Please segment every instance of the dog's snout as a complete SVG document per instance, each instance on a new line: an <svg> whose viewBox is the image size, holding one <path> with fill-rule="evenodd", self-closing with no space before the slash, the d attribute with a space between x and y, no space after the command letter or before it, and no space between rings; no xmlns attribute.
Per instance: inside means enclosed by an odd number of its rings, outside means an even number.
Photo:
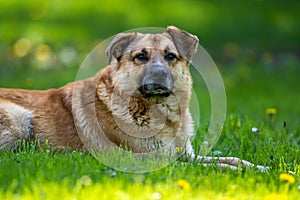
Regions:
<svg viewBox="0 0 300 200"><path fill-rule="evenodd" d="M167 78L169 74L169 70L165 67L160 65L156 65L152 66L148 68L149 72L149 74L151 77L152 81L157 81L158 85L159 84L165 80L163 79L166 79Z"/></svg>
<svg viewBox="0 0 300 200"><path fill-rule="evenodd" d="M170 91L172 88L172 76L169 68L165 66L161 65L150 65L145 68L145 69L141 84L144 85L153 84L160 85L169 89Z"/></svg>
<svg viewBox="0 0 300 200"><path fill-rule="evenodd" d="M142 75L140 80L141 80L139 89L142 94L146 97L157 96L169 96L172 90L173 86L173 80L170 69L168 67L161 65L148 65L145 69L143 75Z"/></svg>

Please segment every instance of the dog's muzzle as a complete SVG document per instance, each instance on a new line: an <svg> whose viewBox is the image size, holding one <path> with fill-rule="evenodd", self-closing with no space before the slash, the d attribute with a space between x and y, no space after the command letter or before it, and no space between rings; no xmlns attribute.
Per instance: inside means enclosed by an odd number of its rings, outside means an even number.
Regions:
<svg viewBox="0 0 300 200"><path fill-rule="evenodd" d="M155 96L160 96L167 97L171 94L173 86L173 79L170 71L169 68L162 65L153 65L153 64L145 67L145 69L141 77L140 78L140 86L138 89L142 95L146 98L152 97Z"/></svg>

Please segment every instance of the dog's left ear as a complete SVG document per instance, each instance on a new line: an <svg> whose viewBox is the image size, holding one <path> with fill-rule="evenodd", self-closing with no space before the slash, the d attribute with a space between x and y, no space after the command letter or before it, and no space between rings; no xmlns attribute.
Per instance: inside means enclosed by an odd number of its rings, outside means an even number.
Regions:
<svg viewBox="0 0 300 200"><path fill-rule="evenodd" d="M137 37L138 33L119 33L121 34L117 34L113 40L111 42L106 50L106 54L109 60L109 64L112 60L112 57L116 58L119 61L126 49L133 40Z"/></svg>
<svg viewBox="0 0 300 200"><path fill-rule="evenodd" d="M192 57L196 52L198 44L198 40L197 36L191 34L185 31L181 30L176 27L172 26L168 26L164 34L168 34L166 35L170 36L176 47L181 56L182 56L190 62Z"/></svg>

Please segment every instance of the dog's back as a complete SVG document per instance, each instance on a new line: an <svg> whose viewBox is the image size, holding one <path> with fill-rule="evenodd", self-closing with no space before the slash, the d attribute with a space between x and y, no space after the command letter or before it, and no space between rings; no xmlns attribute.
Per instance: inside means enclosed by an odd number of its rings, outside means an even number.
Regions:
<svg viewBox="0 0 300 200"><path fill-rule="evenodd" d="M15 149L19 139L23 139L27 140L30 139L34 140L37 136L42 143L49 139L49 142L54 143L58 146L69 146L73 148L78 149L82 147L82 143L76 133L76 129L74 125L74 121L71 112L72 109L71 104L67 97L68 94L65 88L53 89L41 91L14 89L0 89L0 149L6 148ZM68 88L71 86L64 86Z"/></svg>

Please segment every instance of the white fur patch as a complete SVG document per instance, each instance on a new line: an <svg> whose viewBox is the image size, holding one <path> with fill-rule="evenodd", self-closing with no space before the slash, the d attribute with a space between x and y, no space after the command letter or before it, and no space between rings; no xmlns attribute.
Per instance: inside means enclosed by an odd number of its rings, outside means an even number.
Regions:
<svg viewBox="0 0 300 200"><path fill-rule="evenodd" d="M8 148L12 149L15 148L18 142L18 139L28 139L32 133L32 113L22 107L10 102L4 101L0 101L0 117L3 119L0 119L0 150L4 148Z"/></svg>

